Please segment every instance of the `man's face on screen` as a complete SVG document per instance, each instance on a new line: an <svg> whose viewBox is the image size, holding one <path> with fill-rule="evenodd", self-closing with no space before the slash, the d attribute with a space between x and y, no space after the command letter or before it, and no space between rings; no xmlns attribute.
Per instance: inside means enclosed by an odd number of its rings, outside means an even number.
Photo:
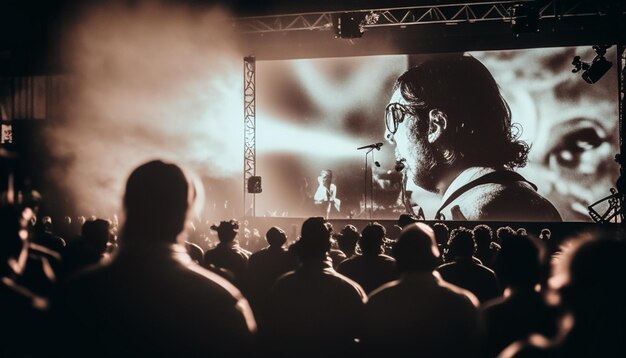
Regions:
<svg viewBox="0 0 626 358"><path fill-rule="evenodd" d="M418 186L428 191L436 192L436 163L433 145L427 142L427 132L421 133L418 129L417 120L427 120L427 118L419 118L403 110L403 108L409 108L409 104L401 95L400 90L396 90L393 94L389 102L388 109L389 105L398 104L400 109L397 111L404 111L401 122L397 123L396 133L392 133L393 127L389 125L385 132L385 137L391 144L395 144L395 157L397 161L403 161L408 177Z"/></svg>

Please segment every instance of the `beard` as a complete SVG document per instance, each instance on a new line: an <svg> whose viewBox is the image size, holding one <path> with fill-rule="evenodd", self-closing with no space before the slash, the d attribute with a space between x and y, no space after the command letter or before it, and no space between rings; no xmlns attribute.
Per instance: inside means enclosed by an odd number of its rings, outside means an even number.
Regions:
<svg viewBox="0 0 626 358"><path fill-rule="evenodd" d="M437 184L445 171L445 167L438 151L433 144L427 142L426 138L415 138L415 146L406 160L409 178L413 180L414 184L429 192L438 193Z"/></svg>

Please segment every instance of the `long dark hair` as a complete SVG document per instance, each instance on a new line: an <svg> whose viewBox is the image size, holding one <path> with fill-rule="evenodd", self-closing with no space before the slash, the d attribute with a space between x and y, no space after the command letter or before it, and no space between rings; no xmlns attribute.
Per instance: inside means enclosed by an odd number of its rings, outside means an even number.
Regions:
<svg viewBox="0 0 626 358"><path fill-rule="evenodd" d="M402 74L397 80L393 90L399 89L403 97L409 104L410 114L423 120L416 124L416 131L426 131L428 125L427 120L429 111L435 109L444 112L448 119L448 126L442 138L444 143L452 152L451 162L455 160L463 160L473 166L514 168L525 166L530 147L527 143L518 139L521 132L521 126L512 123L510 108L502 96L495 80L485 66L473 57L465 55L457 55L425 61Z"/></svg>

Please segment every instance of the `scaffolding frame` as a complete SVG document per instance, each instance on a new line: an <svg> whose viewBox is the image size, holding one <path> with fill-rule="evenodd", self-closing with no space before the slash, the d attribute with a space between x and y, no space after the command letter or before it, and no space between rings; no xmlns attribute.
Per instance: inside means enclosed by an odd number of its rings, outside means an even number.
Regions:
<svg viewBox="0 0 626 358"><path fill-rule="evenodd" d="M368 9L345 11L328 11L244 17L233 19L233 26L243 33L250 34L259 34L279 32L308 31L324 31L333 30L333 17L346 13L363 13L375 15L377 20L362 25L364 29L368 29L380 27L406 27L410 26L440 24L454 25L462 23L501 22L510 22L513 18L511 11L514 5L522 3L538 6L538 20L586 17L607 16L613 8L607 7L606 3L595 0L586 0L570 1L554 0L539 2L532 0L509 0L501 1L424 5L418 6Z"/></svg>
<svg viewBox="0 0 626 358"><path fill-rule="evenodd" d="M243 65L244 86L244 150L243 187L243 217L250 216L254 217L256 208L256 194L252 193L248 193L247 187L248 181L251 177L256 176L256 61L254 56L246 56Z"/></svg>

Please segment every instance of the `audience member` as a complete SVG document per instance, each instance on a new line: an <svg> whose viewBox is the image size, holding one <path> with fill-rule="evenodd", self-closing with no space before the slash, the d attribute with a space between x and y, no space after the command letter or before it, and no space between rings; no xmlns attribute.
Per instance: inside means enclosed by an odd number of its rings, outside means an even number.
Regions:
<svg viewBox="0 0 626 358"><path fill-rule="evenodd" d="M199 245L189 241L185 241L184 244L187 251L193 261L197 264L203 264L204 260L204 251Z"/></svg>
<svg viewBox="0 0 626 358"><path fill-rule="evenodd" d="M399 217L397 221L397 225L402 229L411 224L419 221L419 219L413 215L408 213L402 213Z"/></svg>
<svg viewBox="0 0 626 358"><path fill-rule="evenodd" d="M363 290L358 284L334 271L328 256L331 244L331 232L322 216L306 219L302 226L300 238L293 246L302 264L294 271L286 274L279 279L272 290L264 333L267 339L268 354L281 357L325 357L334 356L338 357L353 356L355 352L355 339L359 336L360 320L366 296Z"/></svg>
<svg viewBox="0 0 626 358"><path fill-rule="evenodd" d="M338 272L350 278L360 284L367 294L383 284L394 280L398 278L398 274L395 259L382 253L384 252L383 246L386 239L386 231L384 227L378 223L374 222L367 225L362 231L359 243L362 255L358 256L354 256L342 262L337 269Z"/></svg>
<svg viewBox="0 0 626 358"><path fill-rule="evenodd" d="M557 241L546 227L535 240L522 228L501 227L496 231L482 223L469 230L463 227L451 231L443 222L435 223L432 229L410 214L402 214L389 232L377 222L368 224L360 234L354 225L346 225L337 235L322 216L304 221L299 239L287 248L288 236L279 226L268 229L264 241L252 222L223 221L216 225L198 216L190 220L198 188L178 166L154 160L135 169L128 180L124 197L125 223L118 238L117 221L78 217L73 225L81 225L81 235L74 231L69 215L55 231L50 215L27 205L0 207L0 311L3 329L0 338L0 356L216 356L339 357L364 356L489 357L614 357L626 356L626 287L621 283L626 250L621 233L588 234L559 248L561 227L553 225ZM217 231L218 244L209 240L210 229ZM298 226L291 224L290 238L298 237ZM547 275L549 253L554 271L552 278ZM256 321L261 327L260 341L255 340ZM248 302L237 287L243 291L256 313L254 318ZM206 254L197 243L209 245Z"/></svg>
<svg viewBox="0 0 626 358"><path fill-rule="evenodd" d="M549 229L545 228L541 230L539 237L539 239L543 241L545 245L551 238L551 232Z"/></svg>
<svg viewBox="0 0 626 358"><path fill-rule="evenodd" d="M516 231L512 228L509 226L505 226L503 227L499 227L496 231L496 238L495 238L498 244L502 244L501 243L505 238L514 236L516 235Z"/></svg>
<svg viewBox="0 0 626 358"><path fill-rule="evenodd" d="M539 238L544 244L548 250L548 254L552 255L553 254L558 250L558 245L554 239L552 237L552 233L550 229L546 228L545 228L540 231Z"/></svg>
<svg viewBox="0 0 626 358"><path fill-rule="evenodd" d="M66 246L66 243L64 239L58 236L53 233L52 219L48 216L44 216L37 226L35 224L35 234L31 241L36 244L43 246L49 249L57 252L61 254L63 250Z"/></svg>
<svg viewBox="0 0 626 358"><path fill-rule="evenodd" d="M330 240L331 244L330 250L328 252L328 256L332 262L333 269L337 269L338 265L342 262L348 258L345 253L339 249L338 244L334 237L333 232L333 227L330 222L326 222L325 226L326 225L331 234Z"/></svg>
<svg viewBox="0 0 626 358"><path fill-rule="evenodd" d="M265 239L269 245L257 252L253 253L250 257L248 267L247 285L249 294L249 298L257 314L257 319L265 310L267 297L276 280L282 275L297 268L298 264L298 260L294 253L290 252L284 247L287 240L287 235L280 227L272 227L266 232Z"/></svg>
<svg viewBox="0 0 626 358"><path fill-rule="evenodd" d="M500 245L499 245L493 241L493 232L491 228L487 225L482 224L474 227L473 231L476 244L476 257L481 261L483 265L493 269L494 263L496 259Z"/></svg>
<svg viewBox="0 0 626 358"><path fill-rule="evenodd" d="M60 237L62 238L68 243L75 239L77 235L73 232L72 225L72 221L71 217L66 215L63 218L60 225L57 227L57 231Z"/></svg>
<svg viewBox="0 0 626 358"><path fill-rule="evenodd" d="M208 268L211 264L218 268L225 269L233 273L237 285L241 287L243 281L247 270L248 260L251 253L241 247L236 239L239 227L238 223L235 219L228 221L221 221L219 225L212 225L211 229L217 232L219 243L216 247L205 252L204 257L204 265Z"/></svg>
<svg viewBox="0 0 626 358"><path fill-rule="evenodd" d="M348 259L356 255L356 246L361 236L357 229L354 225L346 225L339 234L334 235L338 245L339 249L345 254Z"/></svg>
<svg viewBox="0 0 626 358"><path fill-rule="evenodd" d="M447 243L449 239L450 230L446 224L442 222L438 222L433 225L432 228L434 232L436 242L439 250L442 254L447 250ZM444 262L446 259L445 254L444 255Z"/></svg>
<svg viewBox="0 0 626 358"><path fill-rule="evenodd" d="M479 301L469 292L439 279L433 271L441 261L433 230L423 223L413 223L405 228L393 250L401 276L399 280L388 283L371 293L366 306L363 341L369 356L408 357L473 357L476 350L475 343L477 336L477 318L476 307Z"/></svg>
<svg viewBox="0 0 626 358"><path fill-rule="evenodd" d="M13 206L0 206L0 318L0 357L32 357L49 355L50 343L46 339L49 332L47 311L48 307L48 298L35 293L30 287L30 283L23 278L23 274L32 261L27 259L29 252L28 234L27 230L28 222L34 213L30 208L23 209Z"/></svg>
<svg viewBox="0 0 626 358"><path fill-rule="evenodd" d="M556 333L556 312L544 303L542 294L537 290L546 258L545 249L539 241L526 236L506 237L502 242L502 247L496 263L501 284L505 287L504 296L487 302L480 310L483 324L483 357L494 357L511 343L526 338L532 333L537 332L549 337Z"/></svg>
<svg viewBox="0 0 626 358"><path fill-rule="evenodd" d="M80 239L69 244L63 257L64 274L67 276L72 274L83 268L99 263L106 255L107 245L110 239L110 223L102 219L97 219L93 221L86 221L82 228Z"/></svg>
<svg viewBox="0 0 626 358"><path fill-rule="evenodd" d="M123 202L126 215L119 252L111 261L83 272L62 287L56 302L63 345L59 355L84 357L105 356L247 356L250 352L256 324L250 307L239 291L225 280L193 263L182 244L185 220L196 198L195 186L178 166L160 161L151 161L135 169L128 179Z"/></svg>
<svg viewBox="0 0 626 358"><path fill-rule="evenodd" d="M333 268L336 269L339 265L339 264L347 259L347 257L345 253L339 249L337 244L335 240L331 237L331 248L328 253L328 255L331 260Z"/></svg>
<svg viewBox="0 0 626 358"><path fill-rule="evenodd" d="M448 255L452 261L438 267L437 271L445 281L466 289L472 292L481 302L485 302L490 299L497 297L500 293L497 280L494 271L486 267L473 258L476 249L476 245L472 231L463 227L459 227L451 232L450 239L448 244L449 250Z"/></svg>
<svg viewBox="0 0 626 358"><path fill-rule="evenodd" d="M502 357L548 357L553 358L586 357L626 357L626 287L623 282L623 277L626 270L626 245L623 239L623 233L604 233L582 238L565 249L556 266L550 281L551 298L567 312L560 321L559 333L553 341L547 341L536 334L525 341L521 341L512 345L501 354Z"/></svg>

